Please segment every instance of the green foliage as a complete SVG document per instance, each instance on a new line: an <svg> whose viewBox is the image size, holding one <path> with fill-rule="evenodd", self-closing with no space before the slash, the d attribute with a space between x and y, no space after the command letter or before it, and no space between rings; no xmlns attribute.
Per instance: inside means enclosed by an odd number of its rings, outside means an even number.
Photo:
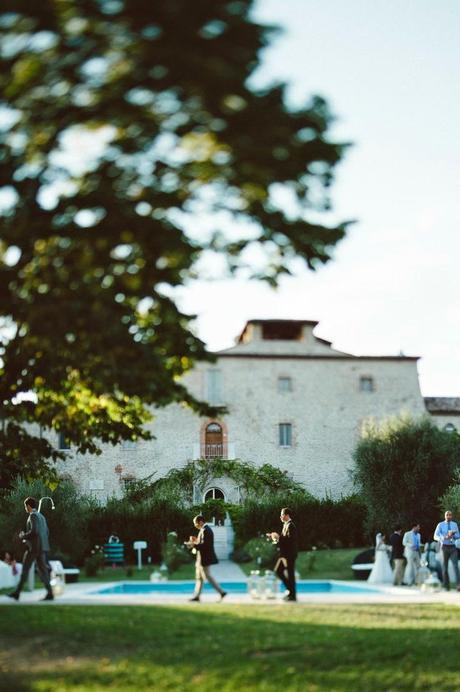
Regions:
<svg viewBox="0 0 460 692"><path fill-rule="evenodd" d="M93 544L90 540L87 529L91 516L97 509L97 505L91 498L79 496L73 484L67 481L62 481L57 487L52 490L40 481L26 482L19 479L13 489L2 494L0 509L0 547L4 550L13 550L17 556L22 557L24 546L18 537L18 533L25 528L27 516L24 510L23 500L28 496L34 497L38 500L45 496L51 496L55 504L55 510L51 510L49 501L44 501L40 510L46 517L50 533L51 556L60 559L69 560L81 564L85 555Z"/></svg>
<svg viewBox="0 0 460 692"><path fill-rule="evenodd" d="M117 534L124 546L126 562L134 563L136 558L133 543L137 540L146 540L148 544L147 554L151 556L153 562L161 562L163 544L169 531L176 531L183 542L192 532L192 512L164 499L152 499L134 504L125 499L111 498L105 506L100 505L90 497L79 495L71 482L63 481L52 491L39 481L28 483L19 479L13 490L3 492L0 510L0 550L12 550L17 556L22 556L24 547L17 534L23 529L27 518L23 505L23 499L29 495L39 498L46 495L53 497L56 509L51 511L49 502L45 501L42 506L42 511L47 519L50 532L51 556L81 565L89 559L89 569L97 569L99 556L95 546L104 546L111 534Z"/></svg>
<svg viewBox="0 0 460 692"><path fill-rule="evenodd" d="M234 506L220 499L211 499L202 504L194 506L192 509L193 514L203 514L207 521L214 520L219 523L219 522L224 523L228 511L229 513Z"/></svg>
<svg viewBox="0 0 460 692"><path fill-rule="evenodd" d="M245 545L243 550L255 561L258 566L263 567L268 567L273 568L278 553L276 545L274 545L272 541L267 539L265 536L261 536L249 540Z"/></svg>
<svg viewBox="0 0 460 692"><path fill-rule="evenodd" d="M454 471L453 482L447 489L440 499L438 506L442 514L449 508L457 519L460 518L460 469L458 468Z"/></svg>
<svg viewBox="0 0 460 692"><path fill-rule="evenodd" d="M166 542L163 547L162 555L163 561L166 565L170 574L174 572L182 565L192 562L192 555L186 547L179 541L177 533L174 531L170 531L166 538Z"/></svg>
<svg viewBox="0 0 460 692"><path fill-rule="evenodd" d="M84 569L86 577L93 577L97 576L100 570L104 568L105 563L105 559L103 549L101 546L96 545L91 551L91 554L85 559L84 564Z"/></svg>
<svg viewBox="0 0 460 692"><path fill-rule="evenodd" d="M105 506L98 506L92 514L88 524L88 533L91 538L91 544L105 544L112 533L116 534L124 545L126 562L134 563L136 558L133 543L138 540L146 540L149 546L143 558L150 556L153 562L160 562L162 557L162 548L170 531L176 531L181 542L190 536L192 525L191 511L178 506L174 502L161 499L151 499L135 504L125 499L111 498Z"/></svg>
<svg viewBox="0 0 460 692"><path fill-rule="evenodd" d="M164 477L154 481L150 477L140 481L135 481L127 488L126 497L131 501L139 501L150 497L170 499L189 507L193 502L193 492L195 488L202 493L212 479L225 477L230 479L238 486L243 497L250 497L267 498L279 494L289 497L293 494L309 495L303 488L301 484L289 478L285 472L269 464L265 464L260 467L238 459L230 460L218 458L214 459L204 459L188 462L183 468L173 469Z"/></svg>
<svg viewBox="0 0 460 692"><path fill-rule="evenodd" d="M280 275L289 273L292 259L300 256L312 269L329 260L332 248L345 234L346 224L328 227L317 222L318 212L329 208L328 190L335 165L341 158L345 146L329 141L328 132L332 118L325 101L318 97L297 110L287 108L283 83L254 89L252 76L259 67L261 50L269 44L273 31L252 21L252 0L155 0L91 0L3 0L0 15L0 93L5 125L0 148L0 186L10 194L11 206L2 208L2 236L0 246L0 320L4 330L0 350L0 398L4 423L0 434L1 482L7 487L16 475L53 475L51 465L60 455L39 436L38 429L62 431L78 452L98 453L100 444L147 438L148 406L184 402L203 414L212 410L187 392L179 379L197 360L211 358L191 329L192 316L182 314L175 302L175 288L198 275L200 257L211 252L227 259L230 272L242 267L275 285ZM195 234L192 222L196 214L213 219L214 232ZM265 251L265 263L257 273L248 266L254 245ZM66 154L82 149L80 142L94 147L90 160ZM293 198L286 211L277 201L280 188ZM20 395L34 393L27 401Z"/></svg>
<svg viewBox="0 0 460 692"><path fill-rule="evenodd" d="M452 481L454 472L460 465L460 437L438 429L434 423L427 418L412 420L409 416L387 420L379 424L371 421L364 428L362 437L354 453L355 466L354 477L368 509L368 525L371 530L389 531L397 523L409 528L414 520L421 523L423 535L430 535L439 518L438 500Z"/></svg>
<svg viewBox="0 0 460 692"><path fill-rule="evenodd" d="M329 498L319 499L300 493L289 497L289 506L293 514L293 518L298 530L299 550L308 550L312 547L339 547L360 546L366 543L364 525L367 510L358 496L349 496L336 501ZM238 548L254 537L272 531L279 532L281 526L279 516L281 506L288 504L275 497L260 500L253 498L248 499L240 506L233 508L231 512Z"/></svg>

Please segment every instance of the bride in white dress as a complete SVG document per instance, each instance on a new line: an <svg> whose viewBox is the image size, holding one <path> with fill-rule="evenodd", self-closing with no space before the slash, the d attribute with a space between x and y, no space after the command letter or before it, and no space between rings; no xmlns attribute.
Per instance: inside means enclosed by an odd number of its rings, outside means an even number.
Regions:
<svg viewBox="0 0 460 692"><path fill-rule="evenodd" d="M390 562L389 553L391 549L385 542L385 538L382 533L378 533L376 536L375 559L373 567L367 581L370 583L381 584L393 584L393 574Z"/></svg>

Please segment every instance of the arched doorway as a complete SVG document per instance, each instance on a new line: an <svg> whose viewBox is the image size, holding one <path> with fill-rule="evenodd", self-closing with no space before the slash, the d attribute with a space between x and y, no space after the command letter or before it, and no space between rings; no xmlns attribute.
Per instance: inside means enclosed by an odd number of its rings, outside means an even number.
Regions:
<svg viewBox="0 0 460 692"><path fill-rule="evenodd" d="M203 499L205 503L214 503L215 500L225 501L225 494L220 488L216 487L212 487L205 491ZM214 505L212 508L212 514L213 512L212 521L215 526L225 526L225 511L218 505Z"/></svg>
<svg viewBox="0 0 460 692"><path fill-rule="evenodd" d="M205 435L205 447L204 454L205 458L223 458L223 430L221 425L216 422L211 422L206 426Z"/></svg>

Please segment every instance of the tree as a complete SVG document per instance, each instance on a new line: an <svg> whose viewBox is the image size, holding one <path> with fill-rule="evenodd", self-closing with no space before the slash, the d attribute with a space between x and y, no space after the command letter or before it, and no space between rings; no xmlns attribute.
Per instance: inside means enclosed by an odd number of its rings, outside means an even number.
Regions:
<svg viewBox="0 0 460 692"><path fill-rule="evenodd" d="M7 485L13 475L44 474L61 455L37 430L62 432L77 451L97 453L99 443L149 437L143 425L150 416L148 407L183 401L201 414L210 410L188 393L179 379L198 360L212 357L193 333L190 316L180 313L173 290L195 278L204 257L225 257L229 271L250 271L254 248L263 249L265 258L251 275L275 285L294 257L302 257L312 270L329 259L332 248L345 234L346 224L328 226L309 220L309 212L326 210L333 169L345 148L327 139L331 118L326 102L316 96L304 108L288 109L283 83L255 89L253 77L274 31L251 20L251 0L44 0L3 0L0 16L1 62L0 93L0 194L2 222L0 251L1 385L3 429L0 434L1 484ZM287 211L279 203L279 190L292 198ZM88 144L95 149L90 156L80 157L80 149Z"/></svg>
<svg viewBox="0 0 460 692"><path fill-rule="evenodd" d="M367 506L369 527L373 530L388 531L398 523L409 530L413 521L420 522L424 535L428 536L434 529L439 516L438 499L452 481L455 469L460 467L460 437L438 429L432 421L426 418L412 420L409 416L387 420L379 424L372 421L367 423L354 454L355 467L354 477Z"/></svg>
<svg viewBox="0 0 460 692"><path fill-rule="evenodd" d="M447 509L451 510L454 514L454 517L458 523L460 516L460 467L455 472L452 484L448 487L446 491L440 499L439 506L441 518ZM458 433L453 433L458 437Z"/></svg>

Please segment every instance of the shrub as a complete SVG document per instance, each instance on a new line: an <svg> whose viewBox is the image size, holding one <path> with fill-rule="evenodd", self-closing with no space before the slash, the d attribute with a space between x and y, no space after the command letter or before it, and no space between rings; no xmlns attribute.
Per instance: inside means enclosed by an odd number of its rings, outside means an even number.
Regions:
<svg viewBox="0 0 460 692"><path fill-rule="evenodd" d="M182 564L189 564L192 560L192 555L184 545L180 543L176 532L172 531L167 534L166 542L163 547L163 561L166 565L170 573L172 573L178 569Z"/></svg>
<svg viewBox="0 0 460 692"><path fill-rule="evenodd" d="M455 468L460 465L460 436L439 430L433 422L427 418L413 420L407 416L378 423L370 422L365 426L362 437L354 453L355 465L354 477L368 508L368 526L370 530L386 532L397 523L409 528L415 520L422 524L422 533L431 534L438 519L438 499L447 489L453 478Z"/></svg>
<svg viewBox="0 0 460 692"><path fill-rule="evenodd" d="M358 496L354 495L338 500L313 498L311 495L298 493L289 498L289 506L293 514L293 518L298 530L299 550L309 550L313 545L317 547L353 547L362 546L366 541L365 531L366 507ZM231 513L236 536L236 548L242 547L253 537L273 531L279 532L281 527L279 515L283 503L275 495L275 498L259 500L249 499L239 506L232 509Z"/></svg>
<svg viewBox="0 0 460 692"><path fill-rule="evenodd" d="M5 550L9 548L14 551L18 558L22 558L24 546L18 537L18 532L24 529L27 516L24 510L23 500L28 496L33 496L38 500L44 496L51 496L55 504L55 510L51 509L49 501L44 501L41 510L46 517L50 533L51 557L67 562L69 561L82 564L84 557L89 551L94 542L89 537L87 528L92 514L97 508L96 502L90 498L80 496L71 481L61 481L53 491L40 481L27 482L23 480L18 480L11 490L3 493L0 511L0 546Z"/></svg>
<svg viewBox="0 0 460 692"><path fill-rule="evenodd" d="M245 563L251 562L252 558L248 553L244 547L240 547L235 549L230 555L230 559L240 564Z"/></svg>
<svg viewBox="0 0 460 692"><path fill-rule="evenodd" d="M84 562L84 569L86 576L91 577L96 576L100 569L104 568L105 560L104 555L102 547L96 545L91 551L91 555L86 558Z"/></svg>
<svg viewBox="0 0 460 692"><path fill-rule="evenodd" d="M439 504L440 514L443 514L448 509L452 511L458 523L460 516L460 469L456 469L454 476L454 482L448 487L446 491L440 499Z"/></svg>
<svg viewBox="0 0 460 692"><path fill-rule="evenodd" d="M273 542L264 536L251 539L244 545L244 551L261 567L270 567L272 568L277 557L278 552L277 547Z"/></svg>
<svg viewBox="0 0 460 692"><path fill-rule="evenodd" d="M152 558L152 562L157 563L162 560L162 549L169 531L176 531L180 540L185 540L190 535L192 526L192 516L191 512L164 499L158 500L154 498L137 503L132 503L125 498L121 499L111 498L106 506L98 506L90 519L88 530L92 543L102 544L106 543L110 534L115 533L124 545L126 562L134 563L136 559L133 543L138 540L145 540L148 545L147 554Z"/></svg>

